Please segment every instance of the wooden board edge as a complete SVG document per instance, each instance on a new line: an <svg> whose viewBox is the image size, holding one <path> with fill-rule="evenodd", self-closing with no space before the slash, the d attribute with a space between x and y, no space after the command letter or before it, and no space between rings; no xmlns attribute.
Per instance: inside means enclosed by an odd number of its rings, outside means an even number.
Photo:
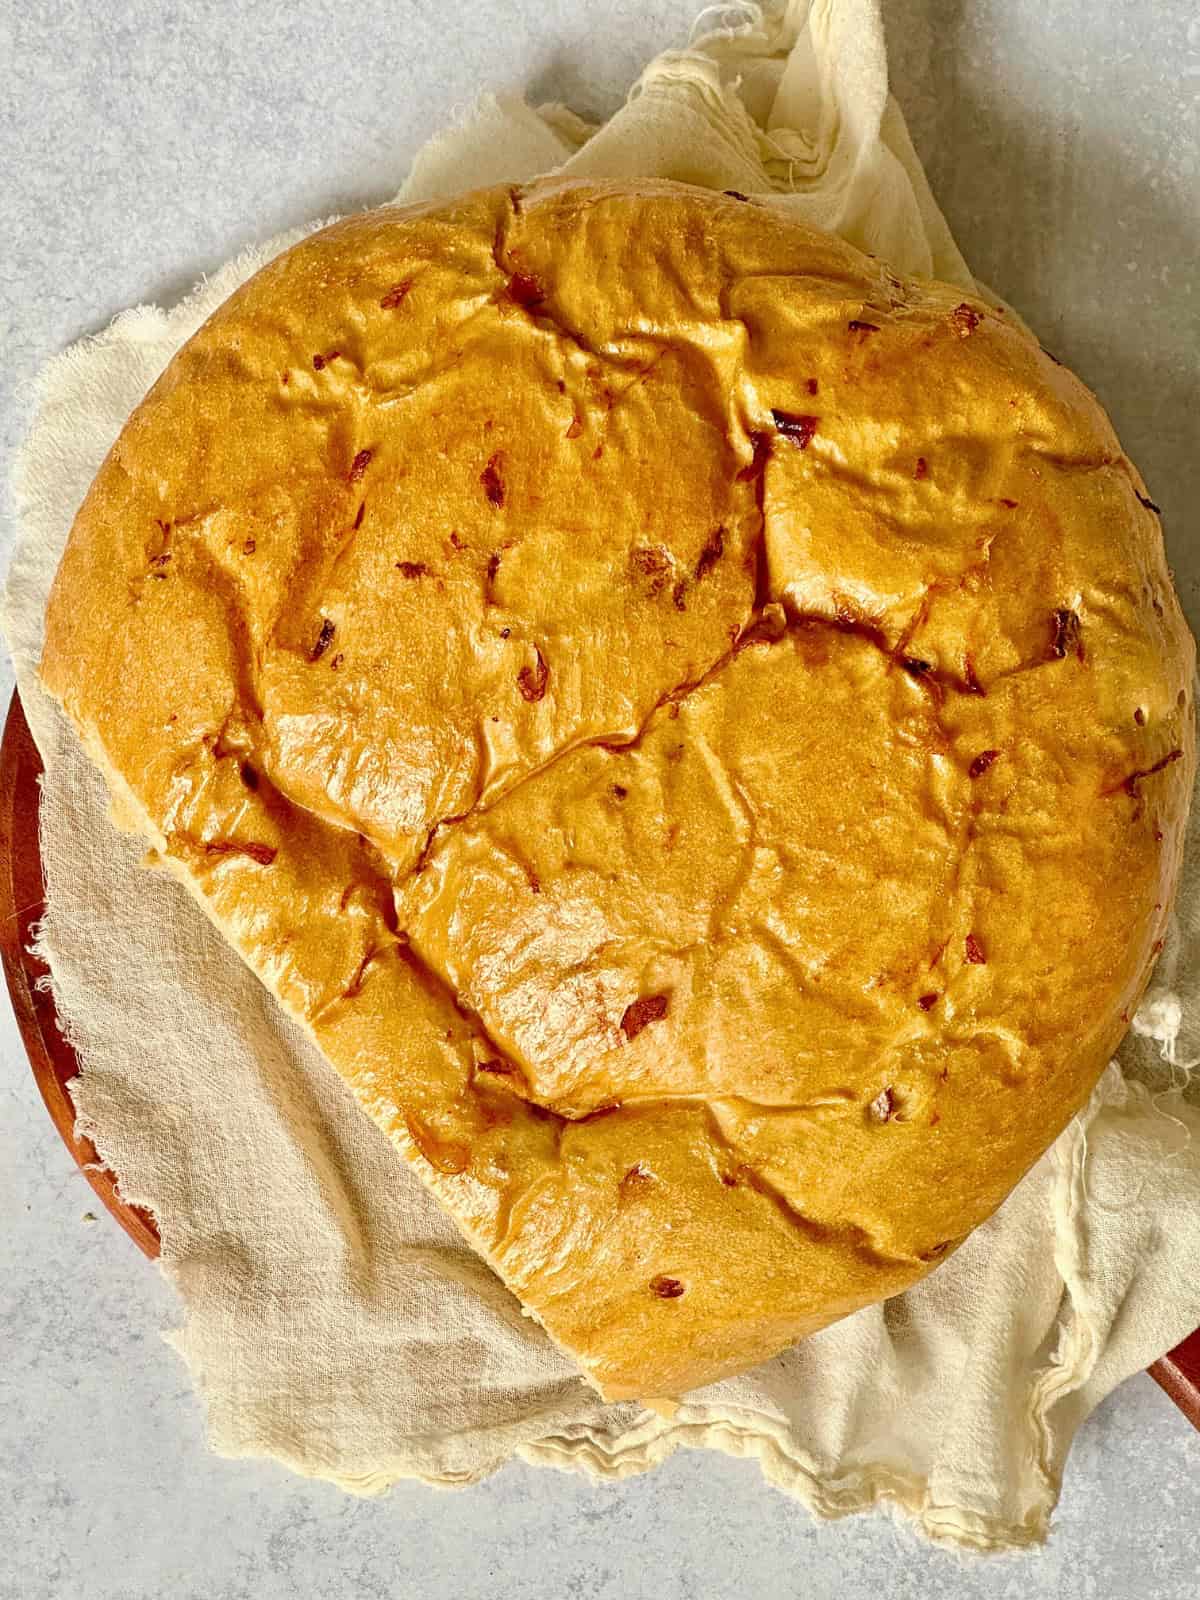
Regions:
<svg viewBox="0 0 1200 1600"><path fill-rule="evenodd" d="M68 1085L81 1071L75 1051L59 1027L53 997L45 983L49 968L31 949L33 931L44 912L45 901L38 826L42 763L16 692L9 707L0 748L0 955L16 1020L39 1091L56 1128L98 1199L149 1257L159 1256L160 1238L151 1214L126 1202L119 1194L116 1177L102 1162L91 1140L76 1135L76 1111Z"/></svg>
<svg viewBox="0 0 1200 1600"><path fill-rule="evenodd" d="M1169 1396L1196 1428L1200 1430L1200 1328L1148 1369L1150 1375Z"/></svg>

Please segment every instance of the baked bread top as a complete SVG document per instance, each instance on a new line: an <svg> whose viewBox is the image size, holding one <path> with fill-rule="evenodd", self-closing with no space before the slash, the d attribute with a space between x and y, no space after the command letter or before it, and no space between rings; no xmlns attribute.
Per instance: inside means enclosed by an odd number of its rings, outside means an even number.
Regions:
<svg viewBox="0 0 1200 1600"><path fill-rule="evenodd" d="M231 297L175 358L126 426L80 510L49 603L43 673L108 778L121 819L139 829L322 1050L504 1280L608 1397L672 1395L750 1365L836 1318L912 1284L992 1211L1085 1099L1136 1006L1166 925L1194 770L1193 645L1170 582L1156 512L1094 398L1005 315L942 284L904 281L844 243L741 199L662 182L623 187L548 181L350 218L288 250Z"/></svg>

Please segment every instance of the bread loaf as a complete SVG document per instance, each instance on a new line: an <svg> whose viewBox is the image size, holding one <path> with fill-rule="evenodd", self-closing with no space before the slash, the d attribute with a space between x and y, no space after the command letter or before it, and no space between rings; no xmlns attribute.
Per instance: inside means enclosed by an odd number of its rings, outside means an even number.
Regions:
<svg viewBox="0 0 1200 1600"><path fill-rule="evenodd" d="M744 199L662 182L623 187L549 181L351 218L305 240L254 276L182 349L130 420L81 507L50 600L42 673L107 777L116 805L291 1013L521 1302L606 1397L670 1396L743 1368L922 1277L993 1210L1085 1099L1131 1018L1164 934L1194 772L1193 644L1171 586L1156 510L1093 397L1004 314L945 285L900 280L881 262Z"/></svg>

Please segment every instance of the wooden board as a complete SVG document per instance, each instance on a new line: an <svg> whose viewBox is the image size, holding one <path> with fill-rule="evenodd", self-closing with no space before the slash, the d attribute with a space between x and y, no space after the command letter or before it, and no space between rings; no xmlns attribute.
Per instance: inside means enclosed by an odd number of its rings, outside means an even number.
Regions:
<svg viewBox="0 0 1200 1600"><path fill-rule="evenodd" d="M113 1174L101 1164L92 1142L75 1134L76 1113L67 1085L80 1071L76 1054L60 1029L52 995L39 981L48 975L48 968L30 949L32 930L45 910L38 823L42 764L18 698L14 693L8 712L0 753L0 951L13 1009L39 1090L55 1126L98 1197L148 1256L158 1256L160 1240L152 1217L121 1199Z"/></svg>
<svg viewBox="0 0 1200 1600"><path fill-rule="evenodd" d="M0 951L13 1007L37 1083L54 1124L100 1200L148 1256L158 1256L160 1240L152 1217L121 1199L113 1175L100 1165L94 1146L74 1133L75 1111L67 1085L80 1071L75 1052L60 1030L51 993L37 984L49 970L29 949L33 928L44 911L44 894L38 824L42 765L17 696L12 696L0 751ZM1200 1334L1199 1329L1148 1371L1198 1429L1200 1425Z"/></svg>

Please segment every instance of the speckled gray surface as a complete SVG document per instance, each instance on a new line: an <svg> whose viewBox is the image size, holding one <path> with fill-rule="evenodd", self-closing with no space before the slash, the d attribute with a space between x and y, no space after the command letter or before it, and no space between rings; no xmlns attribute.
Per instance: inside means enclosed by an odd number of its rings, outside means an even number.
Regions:
<svg viewBox="0 0 1200 1600"><path fill-rule="evenodd" d="M404 1485L383 1501L358 1502L265 1465L217 1461L205 1450L202 1419L179 1362L158 1336L177 1316L171 1291L110 1222L83 1223L91 1196L56 1139L34 1091L11 1018L0 1020L0 1600L70 1600L89 1592L124 1600L278 1600L295 1595L531 1600L535 1597L847 1596L1193 1600L1200 1587L1200 1441L1146 1377L1129 1382L1087 1423L1076 1445L1051 1545L1034 1555L967 1564L926 1548L882 1517L819 1526L742 1462L683 1453L655 1474L611 1488L513 1466L479 1488L453 1494ZM514 87L598 112L611 108L644 59L684 37L699 0L525 0L408 1L213 0L201 5L0 0L0 338L0 466L5 470L28 414L21 388L47 355L136 300L169 301L242 244L305 218L379 200L398 186L414 148L482 87ZM1098 391L1164 510L1168 540L1192 623L1200 619L1200 283L1200 17L1192 0L885 0L896 86L937 193L968 259Z"/></svg>

